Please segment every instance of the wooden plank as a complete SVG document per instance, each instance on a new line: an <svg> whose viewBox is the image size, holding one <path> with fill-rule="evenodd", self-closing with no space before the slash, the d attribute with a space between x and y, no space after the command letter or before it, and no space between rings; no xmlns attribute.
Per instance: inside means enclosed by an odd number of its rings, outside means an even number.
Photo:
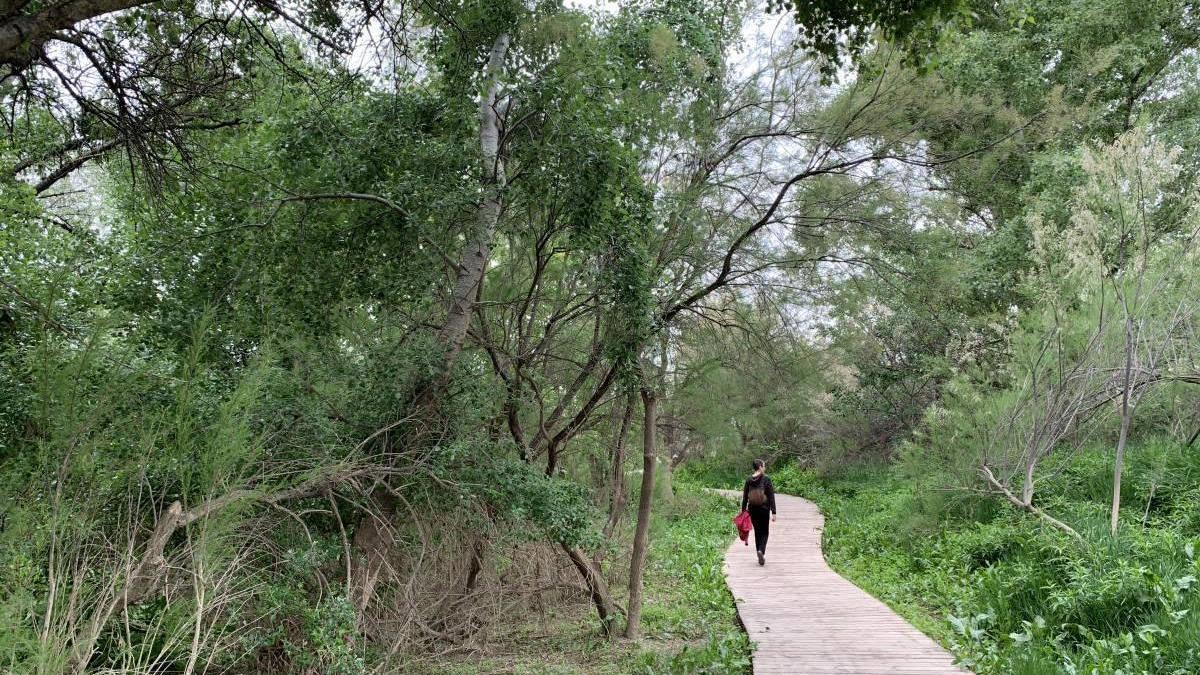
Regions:
<svg viewBox="0 0 1200 675"><path fill-rule="evenodd" d="M752 533L749 547L735 537L725 556L725 577L736 601L740 618L756 648L753 658L754 675L783 673L807 675L960 675L969 672L955 665L953 656L886 606L829 568L820 549L823 517L814 503L795 496L776 495L778 518L771 526L764 567L757 564ZM725 495L740 500L741 492L721 491Z"/></svg>

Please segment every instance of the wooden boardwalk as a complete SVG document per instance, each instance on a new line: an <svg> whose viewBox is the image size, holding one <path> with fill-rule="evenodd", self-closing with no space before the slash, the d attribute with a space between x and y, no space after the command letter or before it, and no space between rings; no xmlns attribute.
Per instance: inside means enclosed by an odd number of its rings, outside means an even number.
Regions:
<svg viewBox="0 0 1200 675"><path fill-rule="evenodd" d="M742 621L752 641L757 644L753 659L754 675L771 674L818 675L921 675L962 674L968 672L954 665L952 655L880 602L827 567L821 548L823 516L812 502L796 497L777 494L778 521L772 523L764 567L757 564L752 533L748 547L735 537L726 554L725 574ZM740 500L741 492L721 491Z"/></svg>

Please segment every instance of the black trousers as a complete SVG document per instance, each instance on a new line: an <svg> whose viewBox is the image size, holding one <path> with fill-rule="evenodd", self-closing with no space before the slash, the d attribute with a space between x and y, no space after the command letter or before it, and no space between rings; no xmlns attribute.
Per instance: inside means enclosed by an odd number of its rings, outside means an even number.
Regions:
<svg viewBox="0 0 1200 675"><path fill-rule="evenodd" d="M771 513L769 508L765 507L752 507L747 508L753 525L755 544L757 551L761 552L765 552L769 534L770 519Z"/></svg>

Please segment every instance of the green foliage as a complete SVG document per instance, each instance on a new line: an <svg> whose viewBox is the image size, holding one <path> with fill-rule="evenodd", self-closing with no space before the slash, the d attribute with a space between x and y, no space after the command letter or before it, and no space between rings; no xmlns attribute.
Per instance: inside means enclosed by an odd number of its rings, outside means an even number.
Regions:
<svg viewBox="0 0 1200 675"><path fill-rule="evenodd" d="M723 457L713 459L698 459L690 461L685 464L676 471L676 479L681 483L687 483L725 489L739 489L747 474L742 462L736 465L732 462L722 461Z"/></svg>
<svg viewBox="0 0 1200 675"><path fill-rule="evenodd" d="M634 154L613 141L597 138L584 144L585 155L574 163L577 179L566 199L569 220L581 248L597 258L602 296L610 326L606 336L607 355L627 380L636 371L643 346L653 334L650 261L648 248L654 215L651 191L644 183Z"/></svg>
<svg viewBox="0 0 1200 675"><path fill-rule="evenodd" d="M452 246L451 230L471 203L469 105L450 101L427 89L415 88L401 97L383 96L339 75L312 86L269 78L259 84L267 90L244 113L263 120L252 127L209 139L204 172L165 182L157 193L149 194L127 180L110 180L110 194L120 216L113 235L126 251L118 260L111 293L120 306L155 319L149 326L176 343L203 307L211 308L226 334L220 349L237 360L274 332L294 331L309 335L329 334L356 311L385 312L419 308L441 264L434 248ZM371 193L393 201L405 214L392 212L377 203L343 199L305 199L311 194Z"/></svg>
<svg viewBox="0 0 1200 675"><path fill-rule="evenodd" d="M587 489L579 484L547 476L536 467L515 458L509 445L493 449L477 447L452 449L442 470L448 480L462 481L464 491L456 500L463 505L465 496L475 496L490 506L497 518L505 519L514 527L520 529L532 527L525 536L593 550L600 546L602 539L596 524L599 519ZM452 495L443 494L438 501L443 502Z"/></svg>
<svg viewBox="0 0 1200 675"><path fill-rule="evenodd" d="M314 604L307 592L287 585L270 585L261 595L264 616L272 620L264 629L247 631L239 635L239 648L251 653L277 652L280 660L299 670L312 669L339 675L356 675L366 672L362 650L355 648L357 618L355 608L344 595L331 595ZM318 567L310 561L298 562L295 571L312 573ZM302 559L315 550L297 552ZM330 553L316 554L321 558L328 558Z"/></svg>
<svg viewBox="0 0 1200 675"><path fill-rule="evenodd" d="M90 647L88 612L98 611L94 664L115 670L186 670L196 657L242 672L357 672L387 665L382 643L425 649L430 622L465 642L489 635L476 616L397 621L376 633L372 609L345 601L364 526L387 491L417 514L429 506L434 528L394 515L396 569L415 578L410 586L382 581L378 613L410 600L418 614L442 611L441 602L418 602L424 588L459 582L463 540L480 543L487 587L464 603L466 616L480 599L526 600L521 582L533 561L505 559L509 547L622 551L599 537L598 494L571 473L546 476L526 439L500 440L508 404L533 433L557 434L579 413L569 449L607 449L595 423L611 400L598 391L599 410L578 410L601 371L615 370L632 387L643 348L662 327L653 325L658 197L643 173L652 152L693 132L724 88L723 60L741 25L728 3L647 2L593 15L551 3L469 2L432 3L397 15L405 65L357 74L295 40L228 55L240 65L215 113L238 122L172 132L181 138L100 166L87 176L86 215L73 213L75 193L41 204L16 175L0 184L0 278L0 625L7 668L62 672L73 648ZM495 186L503 205L465 351L445 375L445 296L475 231L483 171L479 138L480 72L500 34L512 39L499 83L506 179ZM133 606L104 615L106 591L120 588L177 500L185 510L212 503L214 512L178 528L163 546L169 574ZM34 172L59 160L61 133L48 116L30 112L0 147L5 167L18 165L25 148L45 156ZM704 617L729 603L706 547L704 574L672 581L675 591L705 596ZM679 616L666 633L719 640L712 659L732 659L731 621L716 630L697 617ZM365 468L314 493L276 503L264 498L349 466ZM172 40L171 26L149 23L150 39ZM508 382L496 371L516 363L525 369ZM126 31L143 26L140 15L121 18ZM512 308L518 330L497 316ZM585 373L579 352L597 355ZM457 516L442 528L443 509Z"/></svg>
<svg viewBox="0 0 1200 675"><path fill-rule="evenodd" d="M1108 143L1130 128L1140 115L1174 117L1174 108L1190 109L1195 95L1190 86L1167 97L1145 96L1173 79L1172 73L1191 68L1187 50L1197 28L1186 3L1074 0L1070 2L1014 0L993 5L977 5L972 24L951 32L938 51L935 82L950 86L964 107L973 107L972 100L993 101L963 127L945 126L933 132L934 141L952 151L983 141L995 143L978 156L949 168L947 174L969 200L978 200L1004 218L1014 215L1037 193L1038 182L1029 183L1031 168L1044 159L1090 139Z"/></svg>
<svg viewBox="0 0 1200 675"><path fill-rule="evenodd" d="M707 483L739 486L755 457L775 457L783 453L806 454L815 452L810 431L829 416L830 398L824 391L845 375L824 353L792 334L787 323L751 303L730 306L730 310L746 313L744 332L733 333L702 325L690 327L684 342L689 358L685 378L676 386L674 404L706 446L685 467L685 471L713 474Z"/></svg>
<svg viewBox="0 0 1200 675"><path fill-rule="evenodd" d="M800 30L800 45L827 59L826 72L831 75L841 63L842 52L847 51L853 57L859 56L871 43L873 31L879 31L890 40L910 41L914 56L922 49L927 50L936 45L936 35L942 24L965 10L966 3L956 0L868 0L849 3L835 0L808 1L786 0L774 0L769 4L773 9L791 11Z"/></svg>
<svg viewBox="0 0 1200 675"><path fill-rule="evenodd" d="M686 647L677 655L671 658L665 666L657 666L643 663L645 675L676 674L702 674L713 675L749 672L751 664L751 647L747 636L742 631L735 631L719 636L715 636L698 648Z"/></svg>
<svg viewBox="0 0 1200 675"><path fill-rule="evenodd" d="M69 69L63 80L95 83L101 98L62 106L63 87L36 74L0 92L12 110L0 157L0 670L62 673L80 646L98 670L178 673L210 666L232 671L361 673L392 667L382 647L400 644L405 665L447 643L485 651L499 617L535 605L564 650L612 672L745 672L750 654L720 572L730 507L687 483L739 485L753 456L768 457L778 488L814 497L826 510L829 560L934 632L981 672L1195 672L1200 464L1171 437L1195 428L1195 226L1197 12L1189 2L1113 0L778 2L795 13L802 45L825 59L807 64L786 49L738 54L753 6L716 0L625 0L612 12L517 0L452 0L395 9L393 57L360 74L300 38L246 40L249 23L169 19L174 5L118 13L111 25L148 69L117 73L138 111L121 110L109 81ZM622 459L614 453L623 397L640 384L659 389L664 454L688 460L677 499L656 502L643 617L644 649L600 641L568 561L519 555L576 546L605 559L602 571L620 596L625 513L613 512L614 538L600 537L614 477L637 463L637 417ZM1147 387L1128 461L1121 537L1106 536L1112 375L1122 332L1103 322L1118 309L1135 312L1160 352L1138 352ZM1010 481L1031 448L1051 458L1038 467L1036 504L1081 531L1084 546L976 489L983 459ZM1085 364L1095 415L1070 420L1062 437L1035 428L1051 397L1026 385ZM173 503L217 508L175 529L163 544L161 584L128 608L105 609L152 544ZM377 603L359 608L353 575L378 514L397 542ZM495 80L501 144L494 167L482 165L480 101L489 54L501 35L511 44ZM120 148L62 195L38 197L25 180L118 142ZM296 20L350 43L348 18L327 2L302 2ZM337 468L364 467L302 496L265 499ZM463 348L445 338L449 295L467 305ZM822 85L848 50L861 69L842 87ZM528 580L550 583L556 605L548 613ZM858 458L900 460L894 468L844 469ZM482 194L500 203L498 222L480 223ZM483 269L473 295L455 286L466 270ZM30 104L11 93L28 84L48 92ZM1109 295L1139 289L1132 305ZM532 672L574 668L570 658ZM188 34L196 47L174 59Z"/></svg>

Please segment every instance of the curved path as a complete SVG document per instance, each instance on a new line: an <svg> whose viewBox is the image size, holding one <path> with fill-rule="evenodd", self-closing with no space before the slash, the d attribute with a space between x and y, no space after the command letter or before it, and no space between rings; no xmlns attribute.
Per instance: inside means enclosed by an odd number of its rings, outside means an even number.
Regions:
<svg viewBox="0 0 1200 675"><path fill-rule="evenodd" d="M736 601L738 612L751 640L757 644L753 659L754 675L781 673L801 675L923 675L962 674L968 672L954 665L950 654L879 601L831 570L824 560L821 545L823 517L814 503L794 496L776 495L778 520L772 523L765 567L757 566L752 533L748 547L735 537L725 556L726 581ZM719 491L740 501L741 492Z"/></svg>

